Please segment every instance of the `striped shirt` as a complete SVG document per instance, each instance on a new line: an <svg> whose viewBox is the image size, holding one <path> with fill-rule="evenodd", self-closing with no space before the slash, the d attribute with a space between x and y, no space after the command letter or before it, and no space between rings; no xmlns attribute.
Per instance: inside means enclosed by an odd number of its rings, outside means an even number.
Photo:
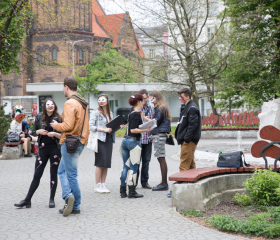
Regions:
<svg viewBox="0 0 280 240"><path fill-rule="evenodd" d="M151 120L152 118L154 108L152 106L148 105L145 109L144 106L141 110L141 112L143 112L145 116L148 116ZM147 133L142 133L141 136L141 144L147 144L151 141L152 135L153 134Z"/></svg>

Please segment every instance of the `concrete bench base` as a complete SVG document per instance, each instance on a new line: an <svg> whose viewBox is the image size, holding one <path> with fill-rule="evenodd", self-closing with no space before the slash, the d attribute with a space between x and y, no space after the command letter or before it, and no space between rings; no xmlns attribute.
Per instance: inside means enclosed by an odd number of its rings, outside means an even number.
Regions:
<svg viewBox="0 0 280 240"><path fill-rule="evenodd" d="M177 183L173 184L172 189L172 206L179 210L189 210L194 209L202 211L212 208L223 202L232 200L234 195L238 192L241 193L245 191L242 185L245 180L251 177L252 173L241 173L235 174L231 173L231 174L220 175L206 178L198 181L194 183Z"/></svg>
<svg viewBox="0 0 280 240"><path fill-rule="evenodd" d="M4 146L2 150L2 157L3 161L5 159L18 159L22 157L23 157L24 153L23 148L23 144L18 144L20 145L12 146Z"/></svg>

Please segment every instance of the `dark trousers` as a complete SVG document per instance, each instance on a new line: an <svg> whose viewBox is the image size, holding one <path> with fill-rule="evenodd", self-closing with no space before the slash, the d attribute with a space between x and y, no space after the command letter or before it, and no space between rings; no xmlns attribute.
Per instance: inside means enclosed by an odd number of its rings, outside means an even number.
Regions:
<svg viewBox="0 0 280 240"><path fill-rule="evenodd" d="M61 153L59 149L55 146L56 147L43 147L39 148L39 151L37 156L36 157L34 176L32 181L27 195L25 199L30 201L32 197L38 187L46 165L48 161L49 158L50 160L50 199L54 199L57 186L57 172L61 157Z"/></svg>
<svg viewBox="0 0 280 240"><path fill-rule="evenodd" d="M152 149L152 143L150 142L147 144L141 144L142 149L141 154L141 160L142 164L141 171L141 184L142 186L147 184L148 183L149 175L149 164L151 159ZM137 174L137 183L138 185L138 180L139 176L140 164L139 167Z"/></svg>

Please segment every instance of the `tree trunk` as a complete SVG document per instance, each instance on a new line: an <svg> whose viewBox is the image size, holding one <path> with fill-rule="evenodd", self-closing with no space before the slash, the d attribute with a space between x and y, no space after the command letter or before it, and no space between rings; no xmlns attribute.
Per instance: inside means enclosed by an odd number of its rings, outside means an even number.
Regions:
<svg viewBox="0 0 280 240"><path fill-rule="evenodd" d="M210 102L212 110L212 113L215 115L217 115L217 111L215 107L215 102L214 98L210 98L209 102Z"/></svg>

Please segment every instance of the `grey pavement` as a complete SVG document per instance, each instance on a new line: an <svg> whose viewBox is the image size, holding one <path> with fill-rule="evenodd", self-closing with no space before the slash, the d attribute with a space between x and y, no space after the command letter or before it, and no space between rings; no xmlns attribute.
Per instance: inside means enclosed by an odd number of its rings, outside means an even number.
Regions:
<svg viewBox="0 0 280 240"><path fill-rule="evenodd" d="M112 193L106 194L94 193L93 189L95 184L94 167L94 154L89 150L85 148L79 160L79 178L82 195L81 214L64 217L57 211L65 204L61 198L61 187L59 182L55 200L56 208L48 209L50 182L49 164L47 165L39 187L32 198L32 207L20 209L13 207L14 203L24 199L32 179L35 157L15 160L0 160L0 191L1 195L0 208L0 240L10 239L14 240L37 239L76 239L160 239L205 239L209 240L224 239L234 240L243 238L227 234L211 229L203 227L179 215L171 206L171 199L166 196L167 192L154 192L138 187L137 191L145 196L140 199L121 199L119 194L120 176L122 169L122 160L119 154L119 147L122 139L117 137L113 152L112 168L108 171L107 184ZM180 146L166 146L167 153L168 175L178 172L179 161L178 154ZM154 186L160 183L161 178L159 165L155 157L151 157L149 185ZM197 163L198 167L211 166L213 162L202 161L198 159ZM201 141L201 145L207 144L207 141ZM170 187L173 182L169 182Z"/></svg>

